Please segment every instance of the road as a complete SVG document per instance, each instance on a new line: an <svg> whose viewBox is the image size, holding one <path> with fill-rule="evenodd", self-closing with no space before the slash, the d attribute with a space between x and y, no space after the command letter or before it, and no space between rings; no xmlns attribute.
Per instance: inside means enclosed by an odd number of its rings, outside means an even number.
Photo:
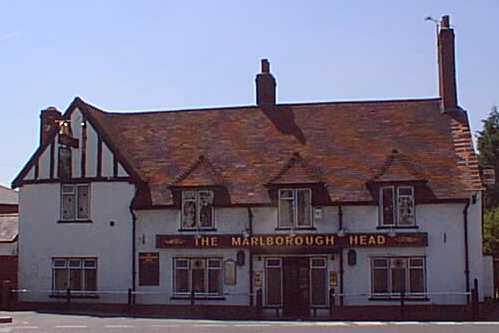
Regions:
<svg viewBox="0 0 499 333"><path fill-rule="evenodd" d="M3 315L11 315L14 323L8 324L0 324L0 333L11 332L29 332L38 333L45 332L66 333L129 332L144 332L148 333L159 332L214 333L235 332L239 333L276 332L297 333L308 332L313 333L328 332L343 333L368 332L381 333L396 332L447 332L451 333L470 332L478 333L499 332L499 322L429 322L425 323L413 322L309 322L301 321L295 322L273 321L229 321L195 320L155 319L143 318L109 317L53 314L30 312L4 312Z"/></svg>

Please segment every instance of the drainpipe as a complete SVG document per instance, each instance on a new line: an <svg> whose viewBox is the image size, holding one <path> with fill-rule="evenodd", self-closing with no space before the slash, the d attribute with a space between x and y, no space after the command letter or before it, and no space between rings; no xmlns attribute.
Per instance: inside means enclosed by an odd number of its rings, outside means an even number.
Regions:
<svg viewBox="0 0 499 333"><path fill-rule="evenodd" d="M340 300L340 306L343 306L344 299L343 295L344 289L344 267L343 252L343 248L340 248L340 253L339 251L340 259L339 257L340 271L339 273L340 277L339 281L340 285L340 295L341 293ZM343 212L341 204L340 204L338 208L338 215L339 229L343 229Z"/></svg>
<svg viewBox="0 0 499 333"><path fill-rule="evenodd" d="M464 272L465 274L466 292L469 293L470 289L470 280L469 259L468 234L468 210L470 203L469 199L468 199L465 205L463 210L464 230L464 234L465 256L465 270ZM467 295L467 302L469 305L470 299L469 295L468 293Z"/></svg>
<svg viewBox="0 0 499 333"><path fill-rule="evenodd" d="M253 258L251 248L249 250L249 278L250 294L249 296L250 306L253 306L254 302L253 301ZM253 232L253 214L250 206L247 208L248 216L248 232L249 236L251 236Z"/></svg>
<svg viewBox="0 0 499 333"><path fill-rule="evenodd" d="M138 195L138 186L139 185L135 184L135 194L129 206L129 210L132 217L132 291L136 291L136 222L137 218L133 208L134 203Z"/></svg>

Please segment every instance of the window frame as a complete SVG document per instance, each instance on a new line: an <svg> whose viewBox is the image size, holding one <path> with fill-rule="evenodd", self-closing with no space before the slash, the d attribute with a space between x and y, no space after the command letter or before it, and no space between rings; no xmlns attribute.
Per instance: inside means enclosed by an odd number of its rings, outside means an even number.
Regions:
<svg viewBox="0 0 499 333"><path fill-rule="evenodd" d="M279 308L283 306L284 289L283 282L283 262L282 257L266 257L264 260L264 277L263 281L264 301L265 306L275 308L273 307ZM272 269L278 268L280 272L279 276L280 276L280 304L268 304L268 300L267 271L268 267ZM280 263L277 265L269 265L269 261L276 260Z"/></svg>
<svg viewBox="0 0 499 333"><path fill-rule="evenodd" d="M90 183L79 183L75 184L65 183L61 183L60 190L60 222L75 221L89 221L91 216L91 188ZM83 187L87 187L87 210L88 212L86 217L80 217L79 210L80 205L79 194L79 188ZM64 218L64 195L74 195L74 216L71 218ZM71 187L73 192L64 191L64 187Z"/></svg>
<svg viewBox="0 0 499 333"><path fill-rule="evenodd" d="M379 189L379 203L378 207L379 213L379 219L378 226L384 228L412 228L417 226L416 219L416 205L415 190L414 186L410 185L390 185L386 186L381 186ZM413 222L410 224L400 224L400 208L399 201L400 197L409 197L412 199L413 215ZM394 219L393 224L385 224L384 217L384 210L383 191L386 189L392 189L393 196L392 203L393 210L392 213ZM400 195L400 189L410 189L413 195Z"/></svg>
<svg viewBox="0 0 499 333"><path fill-rule="evenodd" d="M51 260L52 286L51 290L53 295L65 294L69 288L72 294L89 295L96 295L98 291L98 257L53 257ZM55 270L66 270L66 289L56 289L56 277ZM80 289L71 289L71 270L80 270ZM86 273L91 270L95 271L95 290L89 290L86 284ZM75 262L79 262L78 266L71 266L71 261ZM85 265L87 261L92 261L94 264L90 266ZM58 262L64 262L64 266L59 266L55 264Z"/></svg>
<svg viewBox="0 0 499 333"><path fill-rule="evenodd" d="M173 266L172 287L173 295L177 297L185 297L191 295L193 288L193 275L192 260L203 260L204 262L203 272L204 284L204 292L195 291L195 296L210 297L219 297L224 295L224 276L223 257L214 257L210 256L208 257L173 257ZM187 291L183 291L177 292L176 279L177 269L187 270L188 282ZM209 292L209 270L218 270L219 274L218 281L220 290L217 292ZM187 268L182 267L178 268L177 262L182 260L187 261ZM219 267L212 267L208 264L213 260L219 262Z"/></svg>
<svg viewBox="0 0 499 333"><path fill-rule="evenodd" d="M427 279L426 256L374 256L370 258L370 292L369 297L374 300L377 299L400 299L402 293L398 292L393 292L392 270L393 266L393 261L398 260L404 260L405 273L404 280L405 285L404 292L404 297L408 299L427 299ZM387 287L387 292L374 292L374 269L375 271L374 262L376 260L383 260L387 262L386 271L387 269L387 279L386 283ZM423 292L411 292L411 284L410 277L411 269L418 269L422 270L423 284ZM422 265L416 266L411 265L411 260L422 260Z"/></svg>
<svg viewBox="0 0 499 333"><path fill-rule="evenodd" d="M280 229L309 229L314 227L312 196L314 194L310 188L278 188L278 207L277 214L278 219L277 228ZM305 225L300 225L298 222L298 197L297 193L302 191L308 193L309 197L309 224ZM292 202L293 208L293 222L289 225L282 225L281 220L281 200L287 200ZM282 192L285 191L292 191L292 197L283 197Z"/></svg>
<svg viewBox="0 0 499 333"><path fill-rule="evenodd" d="M181 200L180 223L180 230L184 231L208 230L212 230L216 228L216 224L214 201L215 195L214 191L210 190L198 189L191 190L185 190L181 192ZM208 193L211 197L211 226L201 226L201 202L200 198L202 193ZM195 202L195 222L193 227L188 227L184 225L184 207L187 202ZM194 199L186 199L187 193L194 193Z"/></svg>
<svg viewBox="0 0 499 333"><path fill-rule="evenodd" d="M327 257L323 256L318 256L314 257L310 257L309 260L309 291L310 307L326 307L329 303L327 291L329 291L328 280L328 264ZM324 304L313 304L313 292L315 288L313 288L314 285L312 279L312 269L324 269L324 289L327 293L324 296ZM323 260L323 265L314 265L313 261L318 259Z"/></svg>

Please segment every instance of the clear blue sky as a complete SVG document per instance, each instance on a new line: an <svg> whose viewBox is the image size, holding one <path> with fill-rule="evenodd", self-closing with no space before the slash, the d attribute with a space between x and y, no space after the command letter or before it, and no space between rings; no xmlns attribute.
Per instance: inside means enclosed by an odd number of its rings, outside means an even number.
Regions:
<svg viewBox="0 0 499 333"><path fill-rule="evenodd" d="M259 58L269 57L272 71L278 80L278 102L325 101L427 97L438 96L435 30L433 23L423 21L425 17L449 14L455 27L458 71L458 92L460 104L470 112L473 131L479 130L492 105L499 103L499 0L459 1L326 1L146 1L16 1L0 0L0 184L9 184L38 144L39 110L52 104L64 110L76 95L107 110L165 109L254 104L254 76L259 70Z"/></svg>

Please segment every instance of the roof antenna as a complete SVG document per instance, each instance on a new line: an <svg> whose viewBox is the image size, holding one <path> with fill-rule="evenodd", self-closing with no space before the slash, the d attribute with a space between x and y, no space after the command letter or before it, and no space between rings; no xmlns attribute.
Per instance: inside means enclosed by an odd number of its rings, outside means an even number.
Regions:
<svg viewBox="0 0 499 333"><path fill-rule="evenodd" d="M434 19L434 18L430 16L426 16L424 20L426 21L430 21L434 23L436 28L436 34L438 37L438 33L440 24L440 20Z"/></svg>

